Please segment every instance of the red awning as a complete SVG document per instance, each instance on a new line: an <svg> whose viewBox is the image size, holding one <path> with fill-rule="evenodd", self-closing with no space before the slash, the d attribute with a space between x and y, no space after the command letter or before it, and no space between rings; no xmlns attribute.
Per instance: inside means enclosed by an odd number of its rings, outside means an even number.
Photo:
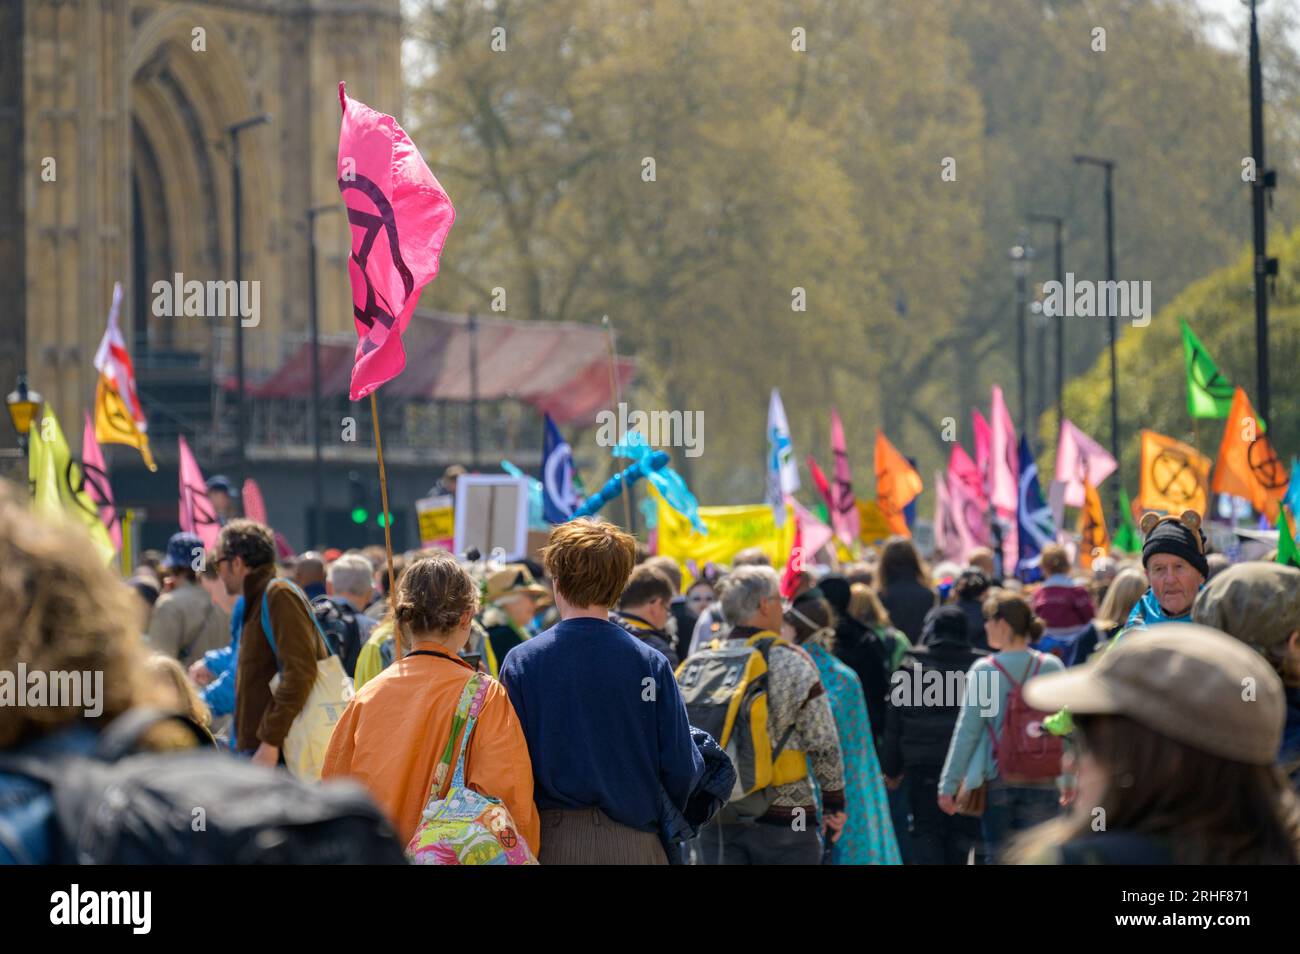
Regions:
<svg viewBox="0 0 1300 954"><path fill-rule="evenodd" d="M476 325L479 400L511 398L524 401L560 423L590 423L598 410L612 406L605 331L600 327L567 322L522 321L479 316ZM465 402L471 399L470 336L468 317L438 312L416 312L403 338L407 359L405 372L382 388L387 395ZM304 398L311 394L310 344L305 342L280 367L256 385L247 385L248 396L259 398ZM334 338L320 343L321 394L326 397L344 396L348 393L356 340L341 341ZM635 364L630 357L618 360L619 387L625 391L634 374ZM226 390L234 390L234 380L225 380Z"/></svg>

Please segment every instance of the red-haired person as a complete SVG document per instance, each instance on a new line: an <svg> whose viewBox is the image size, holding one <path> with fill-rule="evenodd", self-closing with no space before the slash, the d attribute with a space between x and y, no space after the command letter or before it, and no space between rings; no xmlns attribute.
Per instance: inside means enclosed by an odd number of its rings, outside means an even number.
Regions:
<svg viewBox="0 0 1300 954"><path fill-rule="evenodd" d="M541 816L541 864L669 864L658 834L662 792L682 812L704 771L704 761L692 739L686 713L671 666L663 654L608 619L632 573L636 555L634 538L613 525L580 519L556 526L542 555L562 621L555 626L513 648L499 674L521 722L532 761L535 800Z"/></svg>

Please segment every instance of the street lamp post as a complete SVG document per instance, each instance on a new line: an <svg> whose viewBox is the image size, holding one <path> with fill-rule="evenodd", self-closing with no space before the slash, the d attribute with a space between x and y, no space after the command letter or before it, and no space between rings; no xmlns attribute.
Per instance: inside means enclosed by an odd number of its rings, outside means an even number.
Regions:
<svg viewBox="0 0 1300 954"><path fill-rule="evenodd" d="M1120 517L1120 486L1123 472L1121 459L1119 425L1117 359L1116 355L1117 317L1108 309L1108 334L1110 361L1111 394L1111 453L1116 462L1117 479L1112 483L1112 512L1113 526L1118 528ZM1074 160L1075 164L1100 166L1104 171L1104 195L1106 266L1107 280L1113 289L1116 278L1114 238L1113 173L1116 164L1115 160L1084 155L1075 155ZM1098 304L1105 300L1101 295Z"/></svg>
<svg viewBox="0 0 1300 954"><path fill-rule="evenodd" d="M1022 230L1018 243L1009 250L1008 254L1015 279L1017 326L1017 351L1019 418L1022 428L1028 427L1026 329L1027 279L1035 254L1033 249L1028 246L1026 233Z"/></svg>
<svg viewBox="0 0 1300 954"><path fill-rule="evenodd" d="M26 373L20 373L17 378L16 387L7 397L6 402L9 414L16 432L19 446L26 453L28 449L28 437L32 424L39 414L43 403L43 396L38 392L29 388Z"/></svg>
<svg viewBox="0 0 1300 954"><path fill-rule="evenodd" d="M306 213L309 249L309 320L311 371L311 411L309 417L309 431L313 449L313 546L322 546L325 540L323 504L322 449L320 421L321 386L320 381L317 270L317 249L315 233L315 220L319 214L340 211L340 206L336 204L309 208Z"/></svg>
<svg viewBox="0 0 1300 954"><path fill-rule="evenodd" d="M1045 317L1055 318L1055 341L1056 401L1058 420L1058 430L1064 420L1063 393L1065 356L1064 345L1064 335L1065 323L1063 315L1047 316L1044 310ZM1064 219L1060 216L1045 214L1031 214L1028 218L1032 222L1053 224L1054 228L1054 279L1064 289L1063 242L1063 233ZM1045 368L1040 368L1040 374L1045 374Z"/></svg>
<svg viewBox="0 0 1300 954"><path fill-rule="evenodd" d="M226 129L231 141L232 178L234 278L236 289L241 288L242 250L242 179L238 135L244 130L270 121L270 114L261 114L230 125ZM237 389L237 430L236 469L237 479L245 478L247 431L247 423L245 395L245 376L242 317L236 308L234 317Z"/></svg>
<svg viewBox="0 0 1300 954"><path fill-rule="evenodd" d="M1259 413L1265 422L1270 421L1270 377L1268 343L1268 308L1267 277L1278 273L1278 260L1267 256L1267 190L1276 187L1276 171L1265 169L1265 156L1262 73L1256 9L1258 0L1242 0L1250 7L1249 70L1251 134L1251 154L1255 167L1251 190L1254 262L1254 286L1256 329L1257 391Z"/></svg>

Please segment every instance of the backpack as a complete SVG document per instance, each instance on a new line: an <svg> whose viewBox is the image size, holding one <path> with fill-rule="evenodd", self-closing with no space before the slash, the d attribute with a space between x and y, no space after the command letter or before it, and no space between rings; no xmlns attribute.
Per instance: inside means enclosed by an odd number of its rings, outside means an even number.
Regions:
<svg viewBox="0 0 1300 954"><path fill-rule="evenodd" d="M769 632L759 632L743 642L714 640L710 647L689 657L679 666L676 674L689 723L713 736L732 761L737 776L723 821L760 817L767 810L775 796L767 791L771 786L790 783L807 776L807 760L804 751L785 749L795 727L792 723L774 747L769 736L768 695L769 656L773 645L791 645Z"/></svg>
<svg viewBox="0 0 1300 954"><path fill-rule="evenodd" d="M311 785L213 749L210 736L188 718L148 709L133 709L115 719L99 734L94 755L45 758L0 752L0 769L34 779L48 786L54 805L55 864L402 864L404 859L391 824L360 787L350 781ZM204 746L196 750L136 753L135 748L148 730L170 719L188 727Z"/></svg>
<svg viewBox="0 0 1300 954"><path fill-rule="evenodd" d="M435 770L431 792L417 828L406 848L406 855L413 864L444 865L476 864L509 865L538 865L534 852L519 831L509 811L500 799L479 793L467 786L464 777L465 752L486 696L489 681L477 671L467 681L453 716L451 734ZM461 737L450 785L444 794L442 789L452 764L453 749L458 733ZM438 655L417 650L413 654Z"/></svg>
<svg viewBox="0 0 1300 954"><path fill-rule="evenodd" d="M338 656L346 673L350 678L354 677L357 660L363 644L361 629L356 612L344 601L321 595L310 604L317 623L324 636L332 654Z"/></svg>
<svg viewBox="0 0 1300 954"><path fill-rule="evenodd" d="M1039 672L1044 654L1032 651L1032 662L1026 666L1024 678L1018 683L995 658L989 660L1011 684L1007 699L1007 707L999 738L994 737L992 727L986 723L1000 776L1007 782L1042 780L1053 778L1060 774L1063 751L1062 739L1048 731L1043 722L1051 713L1029 707L1023 696L1023 684Z"/></svg>

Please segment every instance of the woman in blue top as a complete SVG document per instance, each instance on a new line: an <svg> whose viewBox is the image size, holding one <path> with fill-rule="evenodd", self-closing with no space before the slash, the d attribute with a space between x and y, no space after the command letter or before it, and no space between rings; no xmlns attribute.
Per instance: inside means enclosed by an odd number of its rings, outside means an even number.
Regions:
<svg viewBox="0 0 1300 954"><path fill-rule="evenodd" d="M829 603L817 588L798 595L786 612L782 635L795 642L811 656L818 670L829 701L839 737L844 767L846 813L847 817L839 838L832 843L830 863L840 865L902 864L891 817L889 801L876 751L861 682L856 673L826 647L835 640L834 613Z"/></svg>
<svg viewBox="0 0 1300 954"><path fill-rule="evenodd" d="M987 782L987 804L982 819L988 857L996 858L1008 835L1046 821L1057 814L1059 802L1056 777L1011 778L999 767L997 753L1011 692L1035 675L1062 670L1064 665L1054 656L1032 650L1029 644L1042 634L1044 625L1021 594L995 588L986 595L983 606L988 644L995 654L978 660L967 673L962 706L939 781L939 806L950 815L956 812L955 796L961 783L971 792ZM1026 726L1030 732L1048 733L1039 721Z"/></svg>

